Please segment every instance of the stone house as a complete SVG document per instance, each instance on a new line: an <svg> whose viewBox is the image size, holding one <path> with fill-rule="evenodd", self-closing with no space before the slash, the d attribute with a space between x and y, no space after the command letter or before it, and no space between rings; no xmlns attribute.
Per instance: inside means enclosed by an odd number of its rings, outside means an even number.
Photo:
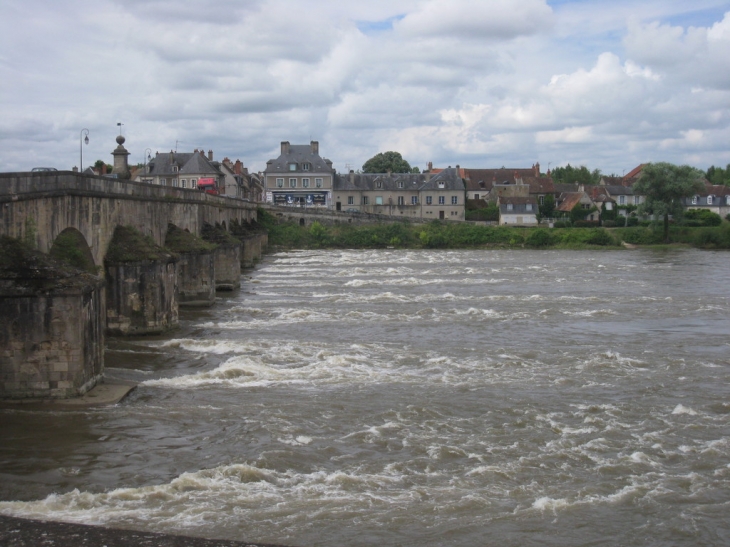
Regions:
<svg viewBox="0 0 730 547"><path fill-rule="evenodd" d="M196 189L199 178L214 178L217 182L219 187L225 185L225 175L213 164L213 152L209 150L207 157L204 152L196 150L192 153L180 153L171 151L167 153L156 153L154 158L149 161L144 171L136 175L136 181L181 188Z"/></svg>
<svg viewBox="0 0 730 547"><path fill-rule="evenodd" d="M683 205L688 209L706 209L718 214L723 218L730 213L730 187L719 185L713 185L709 183L705 183L703 191L689 198L683 199Z"/></svg>
<svg viewBox="0 0 730 547"><path fill-rule="evenodd" d="M537 218L538 208L537 200L533 196L519 197L507 196L498 198L499 212L500 210L499 221L499 225L526 226L534 226L538 224Z"/></svg>
<svg viewBox="0 0 730 547"><path fill-rule="evenodd" d="M264 175L264 187L266 194L266 201L278 205L321 207L332 207L332 196L335 173L330 160L321 157L319 153L319 142L311 141L309 145L292 145L287 141L282 141L280 154L276 159L268 160Z"/></svg>
<svg viewBox="0 0 730 547"><path fill-rule="evenodd" d="M384 173L380 174L356 173L352 171L347 175L337 175L335 179L334 200L336 210L380 214L410 219L436 219L465 220L464 185L459 169L450 168L439 169L437 173Z"/></svg>

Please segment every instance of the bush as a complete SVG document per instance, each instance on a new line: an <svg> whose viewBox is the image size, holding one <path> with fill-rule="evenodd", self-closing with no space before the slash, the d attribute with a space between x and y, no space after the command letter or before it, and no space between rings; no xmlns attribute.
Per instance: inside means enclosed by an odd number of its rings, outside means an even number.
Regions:
<svg viewBox="0 0 730 547"><path fill-rule="evenodd" d="M706 209L692 209L684 212L684 224L688 226L719 226L722 222L720 215Z"/></svg>
<svg viewBox="0 0 730 547"><path fill-rule="evenodd" d="M598 221L578 220L576 220L573 224L574 227L579 227L583 228L590 227L598 227L599 223Z"/></svg>
<svg viewBox="0 0 730 547"><path fill-rule="evenodd" d="M572 225L570 221L565 220L562 220L554 222L554 228L570 228Z"/></svg>
<svg viewBox="0 0 730 547"><path fill-rule="evenodd" d="M602 223L603 227L608 228L612 228L618 226L617 221L613 220L604 220Z"/></svg>
<svg viewBox="0 0 730 547"><path fill-rule="evenodd" d="M588 244L594 245L605 246L616 245L616 241L610 233L603 229L597 229L591 231L585 241Z"/></svg>
<svg viewBox="0 0 730 547"><path fill-rule="evenodd" d="M547 247L553 245L553 238L549 231L542 229L537 229L532 231L525 239L525 245L532 247Z"/></svg>

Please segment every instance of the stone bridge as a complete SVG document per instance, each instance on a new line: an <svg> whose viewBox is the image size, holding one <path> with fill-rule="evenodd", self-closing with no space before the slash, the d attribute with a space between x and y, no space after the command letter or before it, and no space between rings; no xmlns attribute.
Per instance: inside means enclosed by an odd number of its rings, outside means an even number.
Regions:
<svg viewBox="0 0 730 547"><path fill-rule="evenodd" d="M220 225L229 229L231 222L248 223L256 220L256 205L239 200L207 194L196 190L167 187L126 181L119 179L82 175L77 173L59 171L34 173L0 173L0 234L20 239L33 240L38 251L48 253L59 234L68 229L76 230L83 236L97 266L101 266L108 247L117 226L130 226L153 238L158 245L163 246L169 223L199 236L205 224Z"/></svg>
<svg viewBox="0 0 730 547"><path fill-rule="evenodd" d="M0 381L0 399L34 399L81 396L103 379L105 334L125 335L155 333L177 326L179 305L213 305L216 290L231 290L240 286L241 265L252 265L266 243L266 234L251 228L256 218L256 204L191 190L131 182L125 180L57 171L53 172L0 174L0 234L14 239L0 241ZM59 249L71 239L74 252L84 255L84 269L72 270L61 268L47 256L59 242ZM151 245L143 236L150 236L156 245L152 252L138 256L128 250ZM112 259L121 233L127 234L124 256ZM235 227L238 238L228 233Z"/></svg>

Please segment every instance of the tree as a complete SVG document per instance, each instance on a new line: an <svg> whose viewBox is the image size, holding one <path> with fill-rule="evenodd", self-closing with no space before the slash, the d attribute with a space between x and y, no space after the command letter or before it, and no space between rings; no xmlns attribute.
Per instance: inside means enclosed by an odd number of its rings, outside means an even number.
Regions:
<svg viewBox="0 0 730 547"><path fill-rule="evenodd" d="M639 214L650 214L656 217L663 217L664 229L664 241L669 242L669 215L680 218L683 212L682 199L689 197L703 189L702 181L704 173L687 165L678 166L664 162L646 164L641 172L640 178L633 187L635 194L644 196L645 200L638 208Z"/></svg>
<svg viewBox="0 0 730 547"><path fill-rule="evenodd" d="M544 198L542 204L538 206L539 214L541 218L553 218L555 211L555 197L551 194L547 194Z"/></svg>
<svg viewBox="0 0 730 547"><path fill-rule="evenodd" d="M599 169L595 169L591 173L586 166L582 166L575 168L569 164L564 167L557 167L550 172L554 182L572 184L577 183L587 185L594 185L599 183L602 175Z"/></svg>
<svg viewBox="0 0 730 547"><path fill-rule="evenodd" d="M389 171L393 173L411 173L411 167L407 161L405 161L400 153L393 151L387 151L389 152L379 153L365 162L362 167L362 173L385 173Z"/></svg>
<svg viewBox="0 0 730 547"><path fill-rule="evenodd" d="M716 185L723 185L730 186L730 164L728 164L726 168L711 166L707 171L707 179L711 184Z"/></svg>

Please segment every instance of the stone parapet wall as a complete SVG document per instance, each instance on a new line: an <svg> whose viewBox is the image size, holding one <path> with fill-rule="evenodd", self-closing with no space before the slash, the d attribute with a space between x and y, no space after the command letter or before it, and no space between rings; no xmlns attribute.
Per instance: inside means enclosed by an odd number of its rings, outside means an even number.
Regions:
<svg viewBox="0 0 730 547"><path fill-rule="evenodd" d="M227 245L219 246L214 252L215 270L215 286L216 290L225 291L231 291L240 288L242 245Z"/></svg>

